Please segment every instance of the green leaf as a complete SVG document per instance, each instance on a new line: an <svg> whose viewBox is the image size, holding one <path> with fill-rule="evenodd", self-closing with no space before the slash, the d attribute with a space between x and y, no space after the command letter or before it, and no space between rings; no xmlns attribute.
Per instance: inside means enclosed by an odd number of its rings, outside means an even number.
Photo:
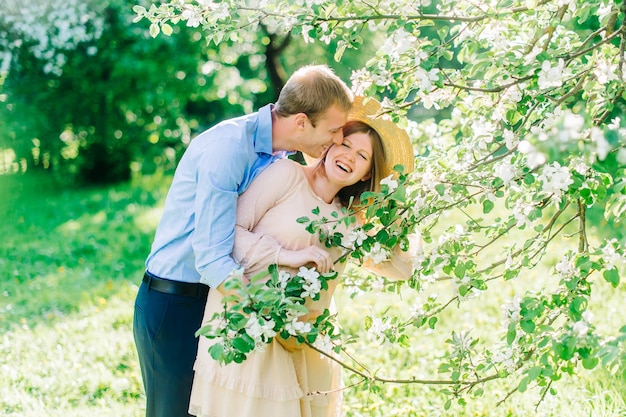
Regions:
<svg viewBox="0 0 626 417"><path fill-rule="evenodd" d="M529 320L523 320L521 321L520 322L520 326L522 330L529 334L535 331L535 325L533 321Z"/></svg>
<svg viewBox="0 0 626 417"><path fill-rule="evenodd" d="M214 360L219 361L223 358L222 357L224 352L223 347L221 344L213 344L208 350L209 353Z"/></svg>
<svg viewBox="0 0 626 417"><path fill-rule="evenodd" d="M527 389L528 384L530 381L529 377L524 377L520 382L518 387L518 391L521 392L525 392Z"/></svg>
<svg viewBox="0 0 626 417"><path fill-rule="evenodd" d="M297 222L301 224L303 223L307 223L311 220L308 217L304 216L296 219Z"/></svg>
<svg viewBox="0 0 626 417"><path fill-rule="evenodd" d="M161 26L161 32L167 36L171 36L173 32L173 28L168 24L167 23L163 23Z"/></svg>
<svg viewBox="0 0 626 417"><path fill-rule="evenodd" d="M334 57L335 62L340 62L343 55L348 45L345 41L339 41L337 45L337 48L335 52Z"/></svg>
<svg viewBox="0 0 626 417"><path fill-rule="evenodd" d="M461 279L464 278L466 271L466 267L465 263L461 262L459 262L455 265L454 272L455 276Z"/></svg>
<svg viewBox="0 0 626 417"><path fill-rule="evenodd" d="M150 26L149 31L150 35L154 38L160 33L160 28L158 24L156 23L152 23Z"/></svg>
<svg viewBox="0 0 626 417"><path fill-rule="evenodd" d="M247 353L251 351L254 347L254 342L250 343L249 340L253 340L248 336L248 338L247 338L243 337L236 337L233 341L232 343L234 348L243 353Z"/></svg>
<svg viewBox="0 0 626 417"><path fill-rule="evenodd" d="M370 316L366 316L364 320L364 326L365 330L369 330L371 327L373 323L372 317Z"/></svg>
<svg viewBox="0 0 626 417"><path fill-rule="evenodd" d="M613 288L617 288L618 284L619 286L620 278L619 273L615 267L614 269L604 270L603 275L604 279L611 284Z"/></svg>
<svg viewBox="0 0 626 417"><path fill-rule="evenodd" d="M584 368L589 370L595 368L599 362L599 359L596 357L591 357L583 359L582 363Z"/></svg>
<svg viewBox="0 0 626 417"><path fill-rule="evenodd" d="M514 323L511 323L508 328L507 335L507 344L512 345L512 344L515 340L516 336L516 328Z"/></svg>
<svg viewBox="0 0 626 417"><path fill-rule="evenodd" d="M458 381L460 377L460 372L456 370L451 373L451 380L455 382L457 382Z"/></svg>
<svg viewBox="0 0 626 417"><path fill-rule="evenodd" d="M487 214L488 213L492 211L494 207L494 203L491 200L487 199L483 201L483 213Z"/></svg>
<svg viewBox="0 0 626 417"><path fill-rule="evenodd" d="M437 184L435 187L435 189L441 197L442 196L445 194L446 189L445 185L441 184Z"/></svg>
<svg viewBox="0 0 626 417"><path fill-rule="evenodd" d="M542 367L538 366L534 366L536 367L532 367L527 370L528 378L529 376L530 380L534 380L541 375L542 369Z"/></svg>

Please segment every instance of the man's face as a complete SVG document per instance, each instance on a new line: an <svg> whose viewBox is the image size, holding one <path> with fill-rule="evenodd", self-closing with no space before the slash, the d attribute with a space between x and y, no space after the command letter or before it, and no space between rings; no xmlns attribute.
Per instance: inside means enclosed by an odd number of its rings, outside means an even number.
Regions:
<svg viewBox="0 0 626 417"><path fill-rule="evenodd" d="M347 120L348 114L339 109L336 105L332 105L319 119L314 127L308 119L307 121L307 127L303 136L300 148L299 150L314 158L318 158L325 154L326 150L334 143L340 145L343 140L343 135L342 128Z"/></svg>

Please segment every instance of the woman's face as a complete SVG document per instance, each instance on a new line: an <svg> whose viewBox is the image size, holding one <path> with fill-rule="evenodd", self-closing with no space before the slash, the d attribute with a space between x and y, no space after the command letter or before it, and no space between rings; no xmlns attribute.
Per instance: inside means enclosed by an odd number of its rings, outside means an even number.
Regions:
<svg viewBox="0 0 626 417"><path fill-rule="evenodd" d="M340 184L342 187L352 185L359 181L370 179L373 154L371 139L367 133L354 133L344 138L342 144L338 145L334 145L329 149L325 159L325 168L327 176L330 180Z"/></svg>

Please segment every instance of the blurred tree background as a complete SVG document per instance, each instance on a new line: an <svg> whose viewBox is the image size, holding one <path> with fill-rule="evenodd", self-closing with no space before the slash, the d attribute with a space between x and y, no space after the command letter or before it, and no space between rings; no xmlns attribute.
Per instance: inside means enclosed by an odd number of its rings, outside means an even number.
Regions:
<svg viewBox="0 0 626 417"><path fill-rule="evenodd" d="M43 0L18 5L18 0L0 0L0 37L0 173L13 173L38 170L74 184L105 184L129 180L133 172L150 173L158 169L172 170L186 145L196 134L223 119L254 111L266 103L274 101L288 75L299 66L311 63L333 63L334 48L315 43L305 43L301 37L277 36L260 30L240 34L246 42L224 42L217 46L204 41L201 29L180 25L172 28L178 36L151 38L147 22L134 23L133 4L119 0L97 1L76 1ZM378 43L370 38L361 51L348 50L336 72L347 81L351 72L363 65L368 54Z"/></svg>

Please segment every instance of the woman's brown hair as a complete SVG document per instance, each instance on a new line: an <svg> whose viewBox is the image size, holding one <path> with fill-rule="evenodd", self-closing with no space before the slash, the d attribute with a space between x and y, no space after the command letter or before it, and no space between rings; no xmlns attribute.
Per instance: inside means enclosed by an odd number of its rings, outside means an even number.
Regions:
<svg viewBox="0 0 626 417"><path fill-rule="evenodd" d="M345 207L349 207L351 199L353 207L361 205L361 194L367 191L379 191L380 187L380 181L384 178L385 170L385 152L380 135L374 129L364 122L356 121L348 121L343 128L343 136L347 137L353 134L360 133L365 133L370 137L372 146L372 162L370 170L370 179L363 181L359 181L353 185L342 188L337 195L341 204Z"/></svg>

